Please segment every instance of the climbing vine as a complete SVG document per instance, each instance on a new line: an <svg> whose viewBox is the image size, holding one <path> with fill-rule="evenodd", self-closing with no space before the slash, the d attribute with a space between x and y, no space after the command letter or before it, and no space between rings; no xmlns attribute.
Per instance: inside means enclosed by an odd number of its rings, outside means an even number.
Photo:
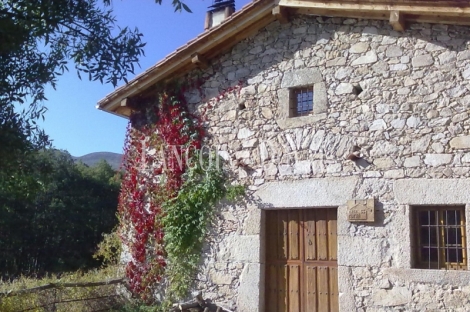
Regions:
<svg viewBox="0 0 470 312"><path fill-rule="evenodd" d="M228 193L237 195L242 193L242 188L227 186L227 179L220 166L214 164L222 164L215 155L203 154L201 150L204 139L203 119L190 113L185 96L186 91L198 89L202 81L198 79L191 83L178 84L174 83L156 87L156 100L143 106L133 108L135 112L132 116L128 127L124 151L123 168L125 172L122 183L118 209L121 224L120 235L123 242L129 249L130 256L127 263L126 272L130 288L134 294L149 302L152 298L153 286L164 278L169 282L168 296L179 298L184 296L188 290L197 268L204 236L215 204ZM215 100L220 100L225 96L225 92Z"/></svg>
<svg viewBox="0 0 470 312"><path fill-rule="evenodd" d="M217 163L221 160L215 155L208 155L196 154L196 159L191 163L195 164L184 174L184 182L176 197L164 203L165 216L163 218L163 223L166 233L164 238L166 250L170 264L168 274L170 280L169 297L183 298L190 286L200 260L201 250L206 232L208 223L211 219L214 205L228 194L234 195L243 195L243 187L226 185L226 178L224 172L213 162Z"/></svg>

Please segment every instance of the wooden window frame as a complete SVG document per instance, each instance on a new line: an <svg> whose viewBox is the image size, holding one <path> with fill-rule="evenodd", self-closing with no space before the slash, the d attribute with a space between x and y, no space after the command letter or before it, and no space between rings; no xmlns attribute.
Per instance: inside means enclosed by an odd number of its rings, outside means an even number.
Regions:
<svg viewBox="0 0 470 312"><path fill-rule="evenodd" d="M414 268L425 269L454 270L468 270L466 238L466 221L465 206L438 206L416 206L412 207L412 222L414 241L414 246L412 246L412 250L414 261ZM431 237L431 231L435 229L435 233L437 246L430 245L425 247L421 240L421 235L420 231L424 228L428 228L429 237ZM449 229L460 228L460 244L446 244L446 238L449 234ZM424 211L429 213L429 219L433 213L436 220L436 224L428 224L420 225L419 213ZM422 248L428 248L430 252L431 248L437 248L437 261L431 261L431 255L426 259L422 259ZM460 225L446 224L447 214L449 210L459 214ZM459 251L463 260L460 262L453 262L449 261L449 251L455 250L458 258Z"/></svg>

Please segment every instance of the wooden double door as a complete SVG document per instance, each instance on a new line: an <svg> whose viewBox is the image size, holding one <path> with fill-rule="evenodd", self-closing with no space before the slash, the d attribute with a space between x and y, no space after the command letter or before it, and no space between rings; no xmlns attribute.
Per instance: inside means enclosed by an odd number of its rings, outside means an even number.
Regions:
<svg viewBox="0 0 470 312"><path fill-rule="evenodd" d="M339 310L338 305L337 241L337 209L324 209L266 210L266 260L265 289L266 293L265 312L334 312Z"/></svg>

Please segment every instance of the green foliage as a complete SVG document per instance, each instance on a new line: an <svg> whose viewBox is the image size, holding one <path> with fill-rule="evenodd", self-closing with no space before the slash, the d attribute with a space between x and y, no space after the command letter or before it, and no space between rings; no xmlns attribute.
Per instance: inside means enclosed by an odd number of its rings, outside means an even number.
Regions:
<svg viewBox="0 0 470 312"><path fill-rule="evenodd" d="M134 300L134 301L127 303L120 307L121 308L110 310L113 312L164 312L168 311L168 309L164 309L160 306L151 306L147 305L144 303L137 300Z"/></svg>
<svg viewBox="0 0 470 312"><path fill-rule="evenodd" d="M80 78L83 73L91 80L98 80L116 85L119 80L125 79L127 73L134 71L134 67L143 52L142 34L137 30L122 29L114 31L116 21L109 7L100 5L97 0L0 0L0 69L0 111L7 111L9 114L0 114L0 125L8 124L15 137L27 138L33 143L38 143L40 148L49 139L36 127L35 120L41 117L45 111L42 103L46 98L44 93L47 85L56 86L58 76L68 70L68 65L73 63ZM14 106L29 101L29 105L19 114L14 112ZM0 141L8 140L1 134ZM6 151L11 145L3 145Z"/></svg>
<svg viewBox="0 0 470 312"><path fill-rule="evenodd" d="M228 186L227 187L226 198L230 201L234 201L238 198L244 195L245 195L245 190L244 186L240 185L230 185Z"/></svg>
<svg viewBox="0 0 470 312"><path fill-rule="evenodd" d="M84 267L95 266L100 263L93 260L92 256L103 232L109 232L116 226L117 220L115 216L119 186L113 178L115 173L106 163L93 168L75 164L70 155L64 152L55 150L45 150L28 156L25 161L24 174L17 178L19 185L15 187L1 187L9 182L0 185L0 249L2 253L0 260L0 278L12 279L20 274L41 276L48 272L56 272L72 270ZM34 191L28 194L27 186L34 186Z"/></svg>
<svg viewBox="0 0 470 312"><path fill-rule="evenodd" d="M98 245L98 249L92 257L99 260L106 266L111 265L118 265L119 261L122 251L122 244L119 236L116 229L109 233L103 233L103 239Z"/></svg>
<svg viewBox="0 0 470 312"><path fill-rule="evenodd" d="M22 173L16 171L18 161L24 153L49 146L49 138L36 126L36 119L43 117L47 109L42 104L46 99L45 90L48 85L56 88L58 77L68 70L68 66L74 66L79 77L84 76L88 79L116 85L122 80L126 81L126 75L133 72L140 56L144 54L143 36L138 29L119 28L110 6L112 0L0 0L0 144L2 148L0 152L0 178L10 177L10 171L1 177L3 171L6 167L17 175ZM171 0L175 10L191 11L181 0ZM22 104L26 104L21 112L14 111Z"/></svg>
<svg viewBox="0 0 470 312"><path fill-rule="evenodd" d="M36 169L34 159L31 155L36 147L40 144L29 139L26 133L25 124L21 116L14 111L13 107L5 107L4 109L0 103L0 176L0 198L4 201L12 200L12 197L20 197L24 199L34 197L36 192L40 189L40 185L33 175L33 171L39 172L41 168ZM4 197L8 194L8 199Z"/></svg>
<svg viewBox="0 0 470 312"><path fill-rule="evenodd" d="M197 153L192 165L183 176L184 182L176 197L166 202L163 207L165 214L163 219L165 247L167 253L169 265L166 273L170 282L168 299L184 297L192 283L200 260L202 247L215 205L230 192L233 198L237 195L243 194L243 187L227 187L225 173L216 164L221 162L212 162L209 156L201 157ZM217 156L211 156L213 161Z"/></svg>

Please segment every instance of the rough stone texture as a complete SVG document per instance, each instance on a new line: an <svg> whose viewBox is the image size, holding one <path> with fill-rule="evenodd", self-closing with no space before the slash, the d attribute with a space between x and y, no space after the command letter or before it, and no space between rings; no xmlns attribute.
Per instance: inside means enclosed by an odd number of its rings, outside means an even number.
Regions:
<svg viewBox="0 0 470 312"><path fill-rule="evenodd" d="M357 236L353 237L345 235L338 238L338 265L351 266L360 263L365 266L380 266L383 260L384 255L384 251L381 247L385 244L385 241L381 240L374 241L374 239ZM361 250L361 252L350 252L354 250ZM365 245L370 246L369 248L364 248Z"/></svg>
<svg viewBox="0 0 470 312"><path fill-rule="evenodd" d="M260 262L260 241L258 235L244 235L240 236L238 235L228 237L226 244L226 249L227 253L222 253L220 258L231 259L237 262Z"/></svg>
<svg viewBox="0 0 470 312"><path fill-rule="evenodd" d="M390 58L402 56L403 53L401 47L394 45L392 45L388 47L386 51L386 56Z"/></svg>
<svg viewBox="0 0 470 312"><path fill-rule="evenodd" d="M343 83L339 84L335 91L335 92L337 95L348 94L352 94L356 91L353 90L355 90L353 85L349 83Z"/></svg>
<svg viewBox="0 0 470 312"><path fill-rule="evenodd" d="M304 160L306 161L299 161L295 163L294 168L294 173L298 175L309 174L311 173L311 162L308 160Z"/></svg>
<svg viewBox="0 0 470 312"><path fill-rule="evenodd" d="M285 72L280 87L283 88L287 88L299 86L303 86L316 83L323 82L321 72L316 69L310 69L306 68L304 69L289 71Z"/></svg>
<svg viewBox="0 0 470 312"><path fill-rule="evenodd" d="M265 209L274 208L311 207L334 206L338 206L346 202L348 198L352 198L358 179L355 177L347 177L343 178L335 178L309 179L296 181L274 182L267 184L255 193L255 197L261 200L260 206Z"/></svg>
<svg viewBox="0 0 470 312"><path fill-rule="evenodd" d="M424 163L431 166L438 166L448 164L452 161L452 155L450 154L426 154L425 156Z"/></svg>
<svg viewBox="0 0 470 312"><path fill-rule="evenodd" d="M201 88L204 97L191 96L191 107L196 114L203 114L209 137L207 144L219 150L238 183L246 186L246 202L235 205L225 203L219 207L203 252L203 259L195 288L204 290L205 295L235 311L263 311L263 215L255 209L338 207L338 270L341 311L470 311L470 272L413 269L413 238L410 220L414 205L465 205L470 203L470 123L468 116L470 105L470 77L469 27L422 24L413 24L403 33L394 32L388 22L295 15L290 23L283 25L275 22L234 46L229 52L211 61L212 65L202 73L208 79ZM288 117L289 89L301 85L313 85L320 95L321 110L304 117ZM347 222L346 200L376 198L376 221L372 224ZM361 159L354 162L347 158L353 146L359 147ZM364 90L357 95L350 89L358 84ZM470 218L469 205L465 215ZM470 225L466 235L470 238Z"/></svg>
<svg viewBox="0 0 470 312"><path fill-rule="evenodd" d="M396 169L394 170L389 170L385 172L384 173L383 177L386 179L396 179L403 178L405 177L404 170L402 169Z"/></svg>
<svg viewBox="0 0 470 312"><path fill-rule="evenodd" d="M412 63L413 67L423 67L432 65L434 62L433 58L431 55L427 54L423 55L421 55L417 56L412 59Z"/></svg>
<svg viewBox="0 0 470 312"><path fill-rule="evenodd" d="M243 227L244 231L246 235L260 235L261 233L261 221L262 223L261 213L262 211L256 207L252 207L249 211Z"/></svg>
<svg viewBox="0 0 470 312"><path fill-rule="evenodd" d="M470 180L464 179L405 179L395 181L394 186L395 199L401 204L418 205L431 205L435 204L446 205L455 204L470 203Z"/></svg>
<svg viewBox="0 0 470 312"><path fill-rule="evenodd" d="M246 265L243 270L240 278L239 295L237 304L240 311L247 312L259 312L260 310L262 296L260 296L260 289L264 288L260 281L261 271L264 266L260 264L251 263Z"/></svg>
<svg viewBox="0 0 470 312"><path fill-rule="evenodd" d="M365 55L358 58L351 63L352 67L353 66L368 64L375 63L377 60L377 55L375 51L370 51L365 54Z"/></svg>
<svg viewBox="0 0 470 312"><path fill-rule="evenodd" d="M254 133L254 132L246 128L243 128L238 131L237 139L245 139L252 136Z"/></svg>
<svg viewBox="0 0 470 312"><path fill-rule="evenodd" d="M210 278L211 280L214 284L223 285L229 285L232 283L233 277L230 275L224 274L220 272L214 271L213 270L210 274Z"/></svg>
<svg viewBox="0 0 470 312"><path fill-rule="evenodd" d="M462 136L460 137L456 137L451 139L450 142L450 146L456 149L466 149L470 148L470 136Z"/></svg>
<svg viewBox="0 0 470 312"><path fill-rule="evenodd" d="M431 140L431 137L426 135L415 140L411 142L411 148L412 152L423 152L427 151L429 145Z"/></svg>
<svg viewBox="0 0 470 312"><path fill-rule="evenodd" d="M349 51L352 53L362 53L367 51L369 47L369 44L365 42L358 42L360 43L353 44L350 49Z"/></svg>
<svg viewBox="0 0 470 312"><path fill-rule="evenodd" d="M353 286L355 282L352 277L352 273L350 267L344 266L338 266L338 276L343 276L344 278L339 279L338 282L339 297L342 299L339 301L340 311L355 311L356 309L355 299L353 293L349 290L355 286Z"/></svg>
<svg viewBox="0 0 470 312"><path fill-rule="evenodd" d="M373 291L372 298L376 305L382 306L386 306L390 307L404 305L412 301L412 292L409 288L403 287L395 287L391 289L378 289Z"/></svg>
<svg viewBox="0 0 470 312"><path fill-rule="evenodd" d="M411 156L413 157L406 158L404 161L404 167L419 167L420 163L420 157L418 156Z"/></svg>

